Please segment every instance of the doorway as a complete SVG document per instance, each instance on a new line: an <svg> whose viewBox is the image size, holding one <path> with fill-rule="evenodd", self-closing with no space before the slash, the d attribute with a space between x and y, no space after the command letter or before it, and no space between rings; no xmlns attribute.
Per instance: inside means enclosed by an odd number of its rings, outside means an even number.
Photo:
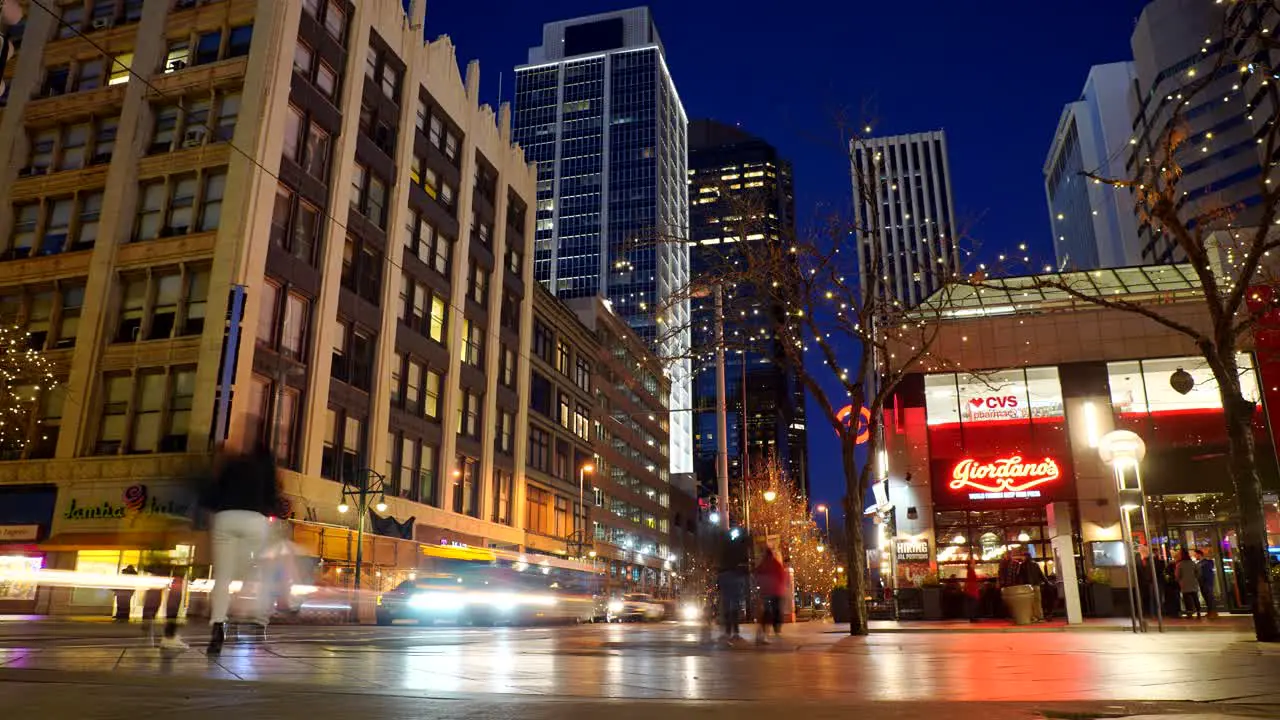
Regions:
<svg viewBox="0 0 1280 720"><path fill-rule="evenodd" d="M1168 557L1177 559L1184 548L1189 552L1198 549L1204 551L1207 557L1214 561L1214 592L1218 611L1228 612L1247 611L1247 606L1236 570L1236 563L1239 556L1239 544L1236 528L1214 524L1170 525L1167 536L1156 539L1169 552Z"/></svg>

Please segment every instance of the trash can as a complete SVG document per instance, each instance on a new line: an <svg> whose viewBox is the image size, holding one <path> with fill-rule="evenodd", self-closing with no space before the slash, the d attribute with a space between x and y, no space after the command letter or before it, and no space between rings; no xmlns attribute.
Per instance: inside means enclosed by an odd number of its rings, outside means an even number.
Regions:
<svg viewBox="0 0 1280 720"><path fill-rule="evenodd" d="M1003 588L1001 592L1002 598L1013 620L1015 625L1025 625L1032 623L1033 611L1032 605L1035 601L1035 591L1031 585L1016 585Z"/></svg>

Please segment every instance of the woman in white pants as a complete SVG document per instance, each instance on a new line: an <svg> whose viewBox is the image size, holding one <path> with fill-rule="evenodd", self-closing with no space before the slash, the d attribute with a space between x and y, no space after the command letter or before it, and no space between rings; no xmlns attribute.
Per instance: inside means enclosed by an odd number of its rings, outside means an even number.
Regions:
<svg viewBox="0 0 1280 720"><path fill-rule="evenodd" d="M269 515L278 513L281 505L273 453L260 442L249 454L229 459L216 473L205 502L205 507L213 513L211 533L214 584L211 594L211 634L207 652L214 655L219 654L225 641L230 601L230 583L235 580L242 580L242 587L247 587L254 558L266 547L269 533ZM272 599L266 578L257 584L252 620L259 640L264 636Z"/></svg>

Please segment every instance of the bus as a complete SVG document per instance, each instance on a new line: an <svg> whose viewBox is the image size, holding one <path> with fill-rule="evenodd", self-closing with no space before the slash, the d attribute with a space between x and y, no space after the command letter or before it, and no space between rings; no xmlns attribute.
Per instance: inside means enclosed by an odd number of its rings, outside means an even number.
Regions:
<svg viewBox="0 0 1280 720"><path fill-rule="evenodd" d="M389 625L399 620L412 620L421 624L448 623L487 626L501 624L572 623L592 621L600 617L602 574L589 564L557 557L503 550L449 545L422 545L418 574L376 597L376 618L379 625Z"/></svg>

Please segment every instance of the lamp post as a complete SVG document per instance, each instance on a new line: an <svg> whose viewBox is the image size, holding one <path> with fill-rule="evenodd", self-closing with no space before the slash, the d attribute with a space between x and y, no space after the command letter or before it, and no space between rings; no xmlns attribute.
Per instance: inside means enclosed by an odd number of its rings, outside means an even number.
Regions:
<svg viewBox="0 0 1280 720"><path fill-rule="evenodd" d="M777 492L771 489L763 492L763 498L766 503L773 503L777 498Z"/></svg>
<svg viewBox="0 0 1280 720"><path fill-rule="evenodd" d="M1136 556L1133 549L1132 528L1130 512L1135 509L1140 509L1143 533L1149 546L1151 537L1148 524L1147 504L1139 466L1145 455L1145 443L1138 434L1125 430L1113 430L1098 440L1100 458L1111 467L1115 477L1125 551L1131 609L1131 624L1134 632L1146 631L1146 623L1142 607ZM1150 562L1153 597L1159 631L1163 632L1163 622L1159 579L1154 571L1154 556ZM1132 468L1132 485L1125 473Z"/></svg>
<svg viewBox="0 0 1280 720"><path fill-rule="evenodd" d="M829 541L829 507L825 504L820 504L815 508L817 512L823 513L824 518L824 535Z"/></svg>
<svg viewBox="0 0 1280 720"><path fill-rule="evenodd" d="M360 599L362 562L363 558L363 537L367 520L368 511L372 508L378 512L385 512L387 508L385 501L385 477L376 471L366 468L361 474L356 485L343 481L342 489L338 511L344 514L352 508L347 502L348 498L354 499L355 509L358 514L357 527L354 587L356 618L359 619L358 610ZM378 500L371 507L370 500L375 494Z"/></svg>
<svg viewBox="0 0 1280 720"><path fill-rule="evenodd" d="M594 473L595 467L591 462L587 462L579 467L579 483L578 504L579 516L581 520L581 525L577 532L579 536L577 557L581 558L586 542L587 515L586 506L584 501L585 495L585 477L587 474Z"/></svg>

